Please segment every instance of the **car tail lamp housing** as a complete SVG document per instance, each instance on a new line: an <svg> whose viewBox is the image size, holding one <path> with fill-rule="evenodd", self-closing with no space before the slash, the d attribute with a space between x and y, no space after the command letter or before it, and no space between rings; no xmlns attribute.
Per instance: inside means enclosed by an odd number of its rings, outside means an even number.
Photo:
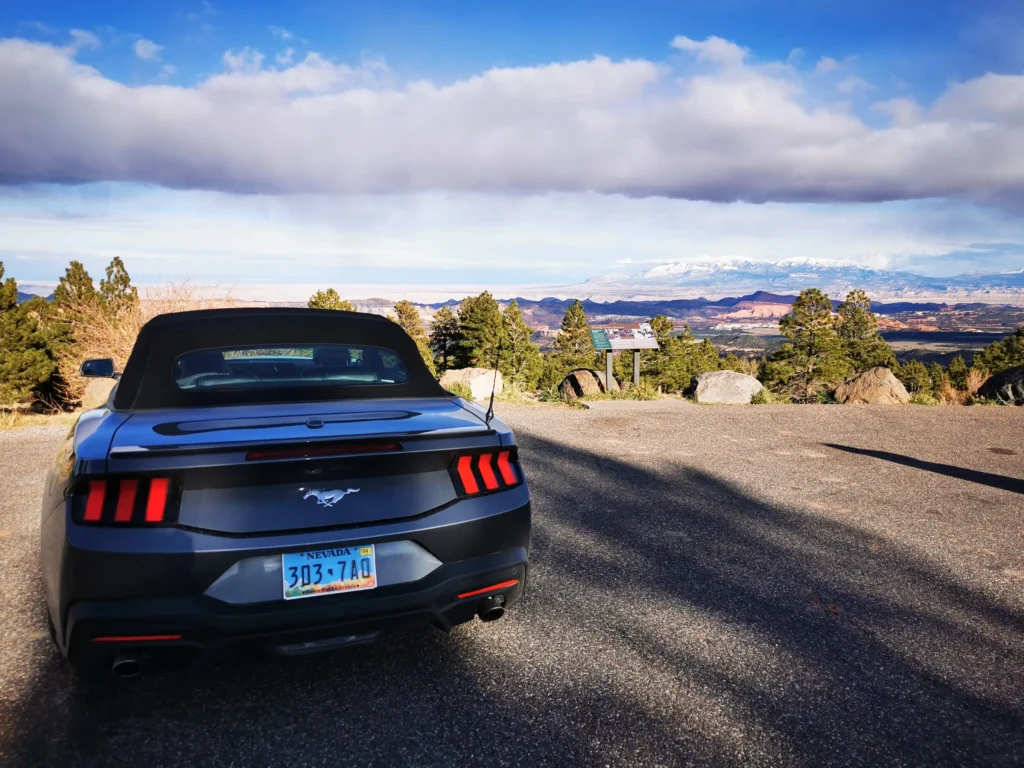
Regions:
<svg viewBox="0 0 1024 768"><path fill-rule="evenodd" d="M515 487L521 484L523 480L522 470L515 449L498 450L460 454L454 458L448 469L459 497L477 496L500 491Z"/></svg>
<svg viewBox="0 0 1024 768"><path fill-rule="evenodd" d="M124 478L86 480L72 496L72 518L77 523L85 525L133 526L147 527L174 524L177 518L178 488L172 479L164 477L150 478Z"/></svg>

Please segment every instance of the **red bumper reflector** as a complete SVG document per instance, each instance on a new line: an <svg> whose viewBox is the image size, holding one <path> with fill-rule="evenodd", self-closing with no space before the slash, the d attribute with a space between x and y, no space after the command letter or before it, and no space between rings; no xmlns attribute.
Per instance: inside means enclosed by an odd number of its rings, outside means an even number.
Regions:
<svg viewBox="0 0 1024 768"><path fill-rule="evenodd" d="M91 639L91 642L102 643L106 642L113 643L141 642L154 641L172 641L181 639L183 635L177 634L171 634L167 635L148 635L126 636L111 636L95 637Z"/></svg>
<svg viewBox="0 0 1024 768"><path fill-rule="evenodd" d="M130 522L132 517L138 483L136 480L121 480L120 485L117 506L115 512L115 522Z"/></svg>
<svg viewBox="0 0 1024 768"><path fill-rule="evenodd" d="M500 452L497 464L499 471L505 484L511 486L516 484L517 480L515 472L510 464L510 450Z"/></svg>
<svg viewBox="0 0 1024 768"><path fill-rule="evenodd" d="M467 494L473 494L478 493L480 489L472 470L472 456L460 456L458 462L458 473L464 489Z"/></svg>
<svg viewBox="0 0 1024 768"><path fill-rule="evenodd" d="M461 599L471 597L517 585L520 581L513 579L481 589L475 590L470 592L459 594L457 598Z"/></svg>
<svg viewBox="0 0 1024 768"><path fill-rule="evenodd" d="M150 523L159 522L163 520L168 492L169 482L168 478L156 478L151 480L145 515L145 520Z"/></svg>
<svg viewBox="0 0 1024 768"><path fill-rule="evenodd" d="M89 482L89 488L87 504L84 516L84 520L90 522L95 522L101 519L105 498L106 482L102 480L94 480Z"/></svg>
<svg viewBox="0 0 1024 768"><path fill-rule="evenodd" d="M489 490L494 490L498 488L498 482L491 467L492 454L485 453L480 456L478 466L486 488Z"/></svg>

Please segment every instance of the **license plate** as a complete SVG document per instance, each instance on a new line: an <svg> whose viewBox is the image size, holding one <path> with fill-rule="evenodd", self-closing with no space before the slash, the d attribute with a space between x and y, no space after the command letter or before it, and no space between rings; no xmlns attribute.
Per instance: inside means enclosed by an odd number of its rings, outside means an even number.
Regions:
<svg viewBox="0 0 1024 768"><path fill-rule="evenodd" d="M341 592L374 589L377 585L374 544L366 544L282 555L283 595L286 600L326 595Z"/></svg>

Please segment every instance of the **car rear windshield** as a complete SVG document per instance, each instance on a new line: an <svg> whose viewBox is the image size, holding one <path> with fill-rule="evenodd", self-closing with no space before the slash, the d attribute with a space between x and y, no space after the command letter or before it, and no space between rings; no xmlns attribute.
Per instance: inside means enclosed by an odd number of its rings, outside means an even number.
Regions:
<svg viewBox="0 0 1024 768"><path fill-rule="evenodd" d="M406 365L396 352L382 347L359 345L323 344L311 345L295 344L267 348L245 347L230 347L192 351L181 355L175 361L173 373L175 385L182 390L203 390L248 389L314 386L383 386L407 383L408 375Z"/></svg>

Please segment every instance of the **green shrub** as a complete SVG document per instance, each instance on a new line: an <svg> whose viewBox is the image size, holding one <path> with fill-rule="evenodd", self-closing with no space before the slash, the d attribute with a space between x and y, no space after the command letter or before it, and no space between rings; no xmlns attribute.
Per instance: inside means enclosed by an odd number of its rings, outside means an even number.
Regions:
<svg viewBox="0 0 1024 768"><path fill-rule="evenodd" d="M659 391L649 379L641 378L639 384L629 386L626 395L629 399L640 401L647 401L659 399L661 395Z"/></svg>
<svg viewBox="0 0 1024 768"><path fill-rule="evenodd" d="M777 401L775 396L771 391L766 388L762 388L761 390L753 395L750 402L753 405L762 405L775 404Z"/></svg>
<svg viewBox="0 0 1024 768"><path fill-rule="evenodd" d="M911 395L909 403L917 405L938 405L939 401L929 393L917 392Z"/></svg>
<svg viewBox="0 0 1024 768"><path fill-rule="evenodd" d="M469 401L473 401L474 400L471 389L466 383L458 382L448 387L448 391L453 395L457 396Z"/></svg>

